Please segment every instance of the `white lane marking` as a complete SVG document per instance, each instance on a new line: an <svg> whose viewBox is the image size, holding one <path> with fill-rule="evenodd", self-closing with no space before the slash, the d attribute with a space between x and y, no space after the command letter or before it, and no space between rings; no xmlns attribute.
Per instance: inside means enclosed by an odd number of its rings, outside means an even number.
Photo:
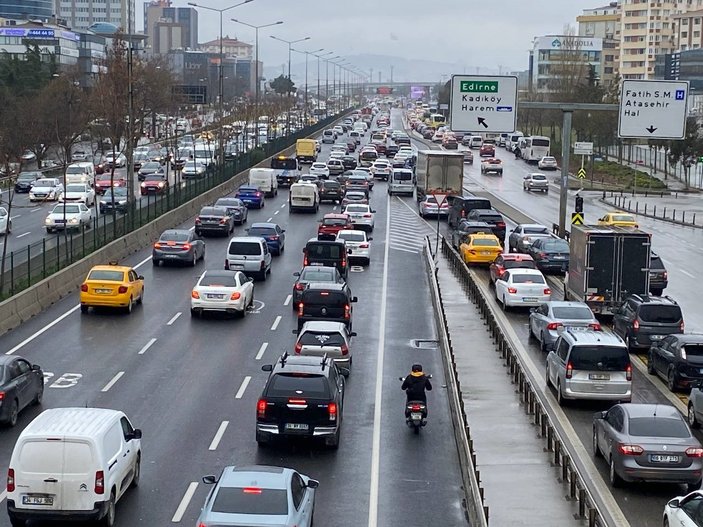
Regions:
<svg viewBox="0 0 703 527"><path fill-rule="evenodd" d="M20 235L16 236L17 239L18 237L18 239L28 235L32 232L27 232L25 233L24 233Z"/></svg>
<svg viewBox="0 0 703 527"><path fill-rule="evenodd" d="M230 422L225 420L220 425L209 447L209 450L212 451L216 450Z"/></svg>
<svg viewBox="0 0 703 527"><path fill-rule="evenodd" d="M251 376L246 376L243 381L240 387L235 396L235 399L241 399L243 396L245 391L251 380Z"/></svg>
<svg viewBox="0 0 703 527"><path fill-rule="evenodd" d="M279 214L280 211L278 210L274 212L274 216L275 215Z"/></svg>
<svg viewBox="0 0 703 527"><path fill-rule="evenodd" d="M0 494L0 503L4 501L6 499L7 495L7 491L5 490L3 490Z"/></svg>
<svg viewBox="0 0 703 527"><path fill-rule="evenodd" d="M198 482L191 482L188 487L181 501L172 518L171 523L179 523L182 519L190 502L192 499L198 486Z"/></svg>
<svg viewBox="0 0 703 527"><path fill-rule="evenodd" d="M137 269L145 264L151 260L152 258L150 255L143 260L137 264L132 268Z"/></svg>
<svg viewBox="0 0 703 527"><path fill-rule="evenodd" d="M144 345L142 349L137 353L140 354L144 354L157 340L157 338L151 338L148 343Z"/></svg>
<svg viewBox="0 0 703 527"><path fill-rule="evenodd" d="M268 342L263 342L255 358L255 360L261 360L268 346Z"/></svg>
<svg viewBox="0 0 703 527"><path fill-rule="evenodd" d="M114 385L125 373L124 371L120 371L106 384L104 388L102 388L101 392L106 392L110 390Z"/></svg>
<svg viewBox="0 0 703 527"><path fill-rule="evenodd" d="M284 302L284 306L288 306L290 303L292 299L292 294L289 294Z"/></svg>
<svg viewBox="0 0 703 527"><path fill-rule="evenodd" d="M270 222L271 222L273 218L271 217L270 217L265 221Z"/></svg>
<svg viewBox="0 0 703 527"><path fill-rule="evenodd" d="M282 209L285 208L286 204L284 203L283 203L280 208Z"/></svg>
<svg viewBox="0 0 703 527"><path fill-rule="evenodd" d="M274 331L276 330L282 318L282 316L278 315L280 316L277 316L271 327L271 330Z"/></svg>
<svg viewBox="0 0 703 527"><path fill-rule="evenodd" d="M35 212L41 210L41 207L36 207L38 208L31 209L30 212Z"/></svg>
<svg viewBox="0 0 703 527"><path fill-rule="evenodd" d="M371 477L368 527L378 527L378 508L380 469L380 451L382 404L384 368L386 314L388 286L388 268L390 245L389 241L390 225L390 195L387 199L386 236L384 252L384 259L379 322L379 337L377 357L375 392L374 422L372 440Z"/></svg>
<svg viewBox="0 0 703 527"><path fill-rule="evenodd" d="M680 269L680 273L681 272L689 277L693 279L695 279L694 275L683 269Z"/></svg>
<svg viewBox="0 0 703 527"><path fill-rule="evenodd" d="M31 335L11 349L5 353L6 355L10 355L14 353L39 336L50 329L54 326L59 323L67 317L80 308L80 304L75 306L65 313L50 323L45 326L40 330Z"/></svg>
<svg viewBox="0 0 703 527"><path fill-rule="evenodd" d="M177 312L167 323L168 326L173 325L174 322L180 317L182 313L181 312Z"/></svg>
<svg viewBox="0 0 703 527"><path fill-rule="evenodd" d="M190 228L189 231L193 232L195 230L195 226L194 226Z"/></svg>
<svg viewBox="0 0 703 527"><path fill-rule="evenodd" d="M10 219L13 220L17 218L21 217L21 215L13 215L15 216L11 216Z"/></svg>

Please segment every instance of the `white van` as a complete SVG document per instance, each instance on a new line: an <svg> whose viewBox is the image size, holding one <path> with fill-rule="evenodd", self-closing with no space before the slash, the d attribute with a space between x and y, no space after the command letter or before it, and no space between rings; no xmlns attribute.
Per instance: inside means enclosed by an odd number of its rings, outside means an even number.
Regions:
<svg viewBox="0 0 703 527"><path fill-rule="evenodd" d="M517 131L509 135L505 143L505 148L510 151L514 152L519 142L520 138L522 138L524 134L521 132Z"/></svg>
<svg viewBox="0 0 703 527"><path fill-rule="evenodd" d="M402 194L413 195L415 186L414 183L414 175L411 169L393 169L388 184L387 191L389 195Z"/></svg>
<svg viewBox="0 0 703 527"><path fill-rule="evenodd" d="M43 411L22 431L15 445L9 465L7 483L7 508L12 526L24 525L26 520L102 521L102 525L111 526L115 523L115 505L127 490L139 484L141 457L141 430L134 428L122 411L96 408L56 408Z"/></svg>
<svg viewBox="0 0 703 527"><path fill-rule="evenodd" d="M249 185L258 187L264 193L266 197L273 197L277 195L278 181L276 175L276 171L270 168L251 168L249 172Z"/></svg>
<svg viewBox="0 0 703 527"><path fill-rule="evenodd" d="M473 135L470 139L469 146L471 149L480 148L483 144L483 138L480 136Z"/></svg>
<svg viewBox="0 0 703 527"><path fill-rule="evenodd" d="M307 210L317 212L319 208L319 190L317 185L313 183L295 183L290 186L289 201L289 212L293 212L299 210Z"/></svg>
<svg viewBox="0 0 703 527"><path fill-rule="evenodd" d="M79 183L91 185L94 185L95 175L96 177L95 168L92 162L76 162L69 164L66 168L66 183Z"/></svg>

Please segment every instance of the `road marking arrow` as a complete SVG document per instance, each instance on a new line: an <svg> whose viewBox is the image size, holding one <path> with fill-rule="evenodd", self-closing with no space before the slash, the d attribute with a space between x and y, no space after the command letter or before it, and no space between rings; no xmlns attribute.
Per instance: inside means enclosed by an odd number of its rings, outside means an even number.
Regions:
<svg viewBox="0 0 703 527"><path fill-rule="evenodd" d="M485 118L479 117L476 119L478 120L478 124L483 126L484 128L488 128L488 126L485 121Z"/></svg>
<svg viewBox="0 0 703 527"><path fill-rule="evenodd" d="M658 129L652 126L654 125L650 125L650 127L645 129L651 134L655 132Z"/></svg>

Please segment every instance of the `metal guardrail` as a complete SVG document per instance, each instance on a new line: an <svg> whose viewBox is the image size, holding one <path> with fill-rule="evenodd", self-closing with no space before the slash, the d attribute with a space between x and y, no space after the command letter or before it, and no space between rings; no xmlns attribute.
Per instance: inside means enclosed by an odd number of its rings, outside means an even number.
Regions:
<svg viewBox="0 0 703 527"><path fill-rule="evenodd" d="M40 281L61 269L73 264L92 252L152 221L164 213L176 208L253 166L262 160L294 145L298 139L307 137L327 127L340 118L338 114L320 121L313 126L301 130L289 136L277 138L253 150L239 154L233 159L225 161L223 171L218 164L208 170L204 177L182 180L183 186L175 185L162 195L146 196L146 206L137 207L134 202L126 214L113 216L107 213L95 218L91 228L68 234L61 233L10 252L5 256L4 289L0 294L0 300L7 298Z"/></svg>
<svg viewBox="0 0 703 527"><path fill-rule="evenodd" d="M677 214L677 209L673 207L662 206L660 205L658 209L656 203L652 204L645 203L642 207L638 201L621 194L615 194L611 192L609 197L603 196L601 201L622 210L639 215L679 225L694 227L699 228L703 228L703 224L696 222L697 215L696 211L688 211L679 209ZM646 194L642 197L648 197Z"/></svg>
<svg viewBox="0 0 703 527"><path fill-rule="evenodd" d="M456 444L458 452L465 496L464 505L469 522L472 527L488 527L489 510L485 503L484 492L480 484L480 472L476 468L476 457L473 447L473 441L470 436L470 429L464 405L454 352L448 330L448 324L443 305L441 290L436 275L436 267L432 257L431 247L435 244L426 236L424 249L425 261L432 294L432 299L443 362L445 378Z"/></svg>
<svg viewBox="0 0 703 527"><path fill-rule="evenodd" d="M454 272L461 280L464 290L479 310L496 344L496 349L504 360L512 383L516 385L526 413L533 416L534 424L539 427L539 432L545 443L546 450L552 454L552 462L561 468L561 479L568 487L568 498L577 501L579 517L586 520L589 527L602 527L622 525L624 519L611 511L595 487L595 482L590 478L575 452L574 445L564 440L565 431L557 421L545 399L545 395L534 387L540 381L525 365L517 350L518 343L509 338L479 286L473 273L462 260L458 254L443 237L441 244L441 252L449 261Z"/></svg>

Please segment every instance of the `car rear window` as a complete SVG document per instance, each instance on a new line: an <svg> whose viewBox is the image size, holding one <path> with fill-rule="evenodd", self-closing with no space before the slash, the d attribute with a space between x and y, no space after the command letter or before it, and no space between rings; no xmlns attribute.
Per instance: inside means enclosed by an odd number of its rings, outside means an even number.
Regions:
<svg viewBox="0 0 703 527"><path fill-rule="evenodd" d="M497 240L491 239L474 239L473 241L473 245L475 246L488 247L495 247L499 246L499 242Z"/></svg>
<svg viewBox="0 0 703 527"><path fill-rule="evenodd" d="M345 210L348 212L355 213L364 213L369 212L368 207L365 205L348 205Z"/></svg>
<svg viewBox="0 0 703 527"><path fill-rule="evenodd" d="M159 240L162 241L187 241L189 238L189 233L181 232L169 231L171 232L166 232L162 234Z"/></svg>
<svg viewBox="0 0 703 527"><path fill-rule="evenodd" d="M124 271L100 270L92 270L88 276L88 280L105 281L109 281L122 282L124 279Z"/></svg>
<svg viewBox="0 0 703 527"><path fill-rule="evenodd" d="M502 216L493 214L485 214L479 213L477 215L481 221L488 223L495 223L504 222Z"/></svg>
<svg viewBox="0 0 703 527"><path fill-rule="evenodd" d="M623 347L601 346L573 346L569 359L572 364L574 369L579 370L602 371L625 371L630 362L629 355L627 349Z"/></svg>
<svg viewBox="0 0 703 527"><path fill-rule="evenodd" d="M335 280L334 268L319 268L315 269L305 269L299 279L310 282L334 282Z"/></svg>
<svg viewBox="0 0 703 527"><path fill-rule="evenodd" d="M545 227L524 227L523 229L523 233L526 234L550 234L549 230Z"/></svg>
<svg viewBox="0 0 703 527"><path fill-rule="evenodd" d="M207 273L202 279L198 285L205 286L213 286L232 287L236 287L236 282L235 273L219 274L213 274Z"/></svg>
<svg viewBox="0 0 703 527"><path fill-rule="evenodd" d="M236 242L231 242L228 250L228 254L241 255L261 255L261 247L258 243L252 242L238 242L234 241Z"/></svg>
<svg viewBox="0 0 703 527"><path fill-rule="evenodd" d="M332 244L309 243L306 247L306 252L309 258L316 259L314 258L329 259L340 259L342 255L343 246Z"/></svg>
<svg viewBox="0 0 703 527"><path fill-rule="evenodd" d="M582 320L589 320L594 318L594 317L590 309L584 306L569 306L567 307L554 307L553 310L554 317L559 319Z"/></svg>
<svg viewBox="0 0 703 527"><path fill-rule="evenodd" d="M543 175L532 175L531 178L533 180L546 180L547 178Z"/></svg>
<svg viewBox="0 0 703 527"><path fill-rule="evenodd" d="M60 441L28 441L21 446L21 451L18 459L22 459L22 471L29 474L61 474L62 471L64 443Z"/></svg>
<svg viewBox="0 0 703 527"><path fill-rule="evenodd" d="M236 199L231 199L225 198L223 199L219 199L215 204L215 206L228 207L233 207L242 206L242 202L240 200Z"/></svg>
<svg viewBox="0 0 703 527"><path fill-rule="evenodd" d="M548 250L556 252L569 252L569 247L568 243L562 240L550 240L545 242L539 247L542 249Z"/></svg>
<svg viewBox="0 0 703 527"><path fill-rule="evenodd" d="M522 259L524 260L505 260L502 266L506 269L523 268L532 269L536 269L536 265L535 265L534 261L530 260Z"/></svg>
<svg viewBox="0 0 703 527"><path fill-rule="evenodd" d="M275 228L261 227L254 228L250 228L248 232L249 236L268 236L276 233Z"/></svg>
<svg viewBox="0 0 703 527"><path fill-rule="evenodd" d="M323 219L322 224L326 226L342 226L347 225L347 220L342 218L325 218L327 219Z"/></svg>
<svg viewBox="0 0 703 527"><path fill-rule="evenodd" d="M346 303L347 299L346 295L338 291L312 290L308 289L304 294L304 298L303 300L306 305L316 306L320 305L331 306L340 306Z"/></svg>
<svg viewBox="0 0 703 527"><path fill-rule="evenodd" d="M365 234L362 232L347 232L338 234L338 238L343 240L355 242L365 242Z"/></svg>
<svg viewBox="0 0 703 527"><path fill-rule="evenodd" d="M627 215L612 215L612 220L615 221L630 222L634 222L635 220L633 216Z"/></svg>
<svg viewBox="0 0 703 527"><path fill-rule="evenodd" d="M629 435L635 436L654 437L686 438L691 436L688 429L683 421L669 418L643 417L638 417L629 419Z"/></svg>
<svg viewBox="0 0 703 527"><path fill-rule="evenodd" d="M319 375L300 373L277 373L272 377L268 387L266 395L273 397L284 397L291 396L317 398L329 398L329 392L326 380L323 376Z"/></svg>
<svg viewBox="0 0 703 527"><path fill-rule="evenodd" d="M321 346L340 346L346 343L341 333L335 332L319 332L307 331L300 336L299 343L304 345Z"/></svg>
<svg viewBox="0 0 703 527"><path fill-rule="evenodd" d="M288 515L287 489L264 489L249 487L226 487L222 486L218 490L212 505L212 512L220 513L262 515Z"/></svg>
<svg viewBox="0 0 703 527"><path fill-rule="evenodd" d="M679 306L671 305L640 305L639 317L643 322L662 323L667 323L671 324L678 323L682 318L682 314Z"/></svg>
<svg viewBox="0 0 703 527"><path fill-rule="evenodd" d="M407 181L411 180L412 176L413 175L409 172L394 172L393 175L393 179L399 181Z"/></svg>
<svg viewBox="0 0 703 527"><path fill-rule="evenodd" d="M513 283L528 283L543 284L546 282L542 276L535 274L512 274L511 277Z"/></svg>

